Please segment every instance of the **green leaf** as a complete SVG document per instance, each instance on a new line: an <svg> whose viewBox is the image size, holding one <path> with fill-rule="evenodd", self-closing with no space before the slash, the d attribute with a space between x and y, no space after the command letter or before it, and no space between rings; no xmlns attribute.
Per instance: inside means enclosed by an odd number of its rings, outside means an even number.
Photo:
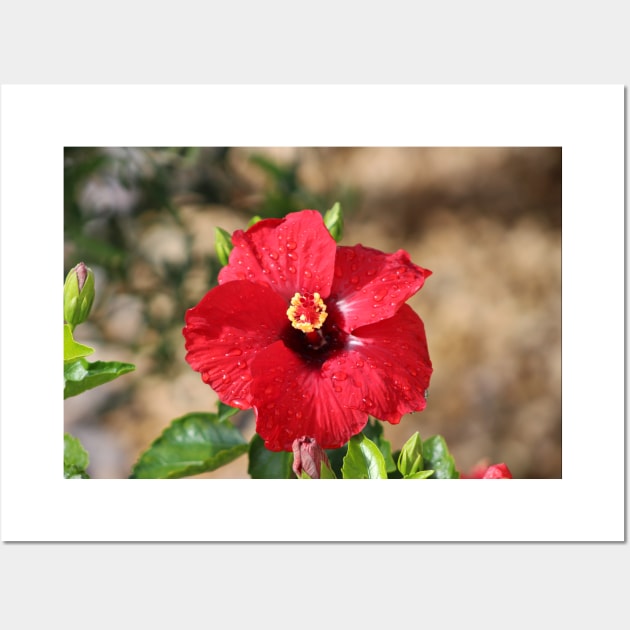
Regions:
<svg viewBox="0 0 630 630"><path fill-rule="evenodd" d="M227 420L219 420L216 415L211 413L193 412L174 420L140 457L134 466L130 478L174 479L212 471L234 460L248 450L248 444L240 432Z"/></svg>
<svg viewBox="0 0 630 630"><path fill-rule="evenodd" d="M402 448L398 459L397 466L401 473L405 478L413 475L418 472L423 470L422 441L418 432L416 432L409 438Z"/></svg>
<svg viewBox="0 0 630 630"><path fill-rule="evenodd" d="M256 433L250 442L249 449L249 457L248 472L252 479L288 479L294 476L292 469L293 458L293 454L289 452L276 452L268 450L264 445L264 440Z"/></svg>
<svg viewBox="0 0 630 630"><path fill-rule="evenodd" d="M220 401L219 400L218 407L218 411L217 416L219 421L223 421L228 419L233 416L240 411L240 409L232 407Z"/></svg>
<svg viewBox="0 0 630 630"><path fill-rule="evenodd" d="M348 450L346 455L343 460L342 473L344 479L386 479L387 475L384 457L376 445L363 434L359 434L352 437L348 443Z"/></svg>
<svg viewBox="0 0 630 630"><path fill-rule="evenodd" d="M324 222L330 233L337 243L340 241L343 235L343 214L340 203L336 202L324 215Z"/></svg>
<svg viewBox="0 0 630 630"><path fill-rule="evenodd" d="M88 479L90 478L86 471L89 464L89 455L77 438L65 432L64 437L64 479Z"/></svg>
<svg viewBox="0 0 630 630"><path fill-rule="evenodd" d="M64 399L77 395L85 391L109 382L122 375L135 370L135 366L132 364L117 362L105 362L99 361L90 363L82 357L64 364Z"/></svg>
<svg viewBox="0 0 630 630"><path fill-rule="evenodd" d="M395 470L394 470L390 472L388 470L388 479L401 479L404 477L403 476L400 472L396 466ZM400 451L397 451L392 454L394 461L397 461L400 455Z"/></svg>
<svg viewBox="0 0 630 630"><path fill-rule="evenodd" d="M422 453L424 460L424 467L427 469L434 469L431 479L459 479L460 475L456 468L454 458L450 453L443 437L439 435L435 435L425 440L422 446Z"/></svg>
<svg viewBox="0 0 630 630"><path fill-rule="evenodd" d="M71 327L69 324L64 324L64 361L70 361L90 355L94 352L93 348L78 343L74 340Z"/></svg>
<svg viewBox="0 0 630 630"><path fill-rule="evenodd" d="M403 478L407 479L427 479L431 477L435 471L431 470L422 470L424 471L419 471L415 473L408 475L407 475Z"/></svg>
<svg viewBox="0 0 630 630"><path fill-rule="evenodd" d="M382 437L384 432L383 427L383 423L371 417L362 432L362 433L376 444L384 458L387 472L394 472L396 469L396 463L392 455L391 443Z"/></svg>
<svg viewBox="0 0 630 630"><path fill-rule="evenodd" d="M230 252L232 251L233 247L230 234L220 227L215 227L215 248L218 260L224 266L228 264Z"/></svg>
<svg viewBox="0 0 630 630"><path fill-rule="evenodd" d="M337 479L335 474L331 467L322 462L320 469L320 479ZM306 471L301 471L299 478L302 479L313 479Z"/></svg>
<svg viewBox="0 0 630 630"><path fill-rule="evenodd" d="M320 471L320 479L335 479L337 478L332 469L332 468L327 465L323 462L322 463Z"/></svg>
<svg viewBox="0 0 630 630"><path fill-rule="evenodd" d="M263 219L262 218L262 217L258 215L254 215L250 220L247 225L247 229L248 228L254 225Z"/></svg>

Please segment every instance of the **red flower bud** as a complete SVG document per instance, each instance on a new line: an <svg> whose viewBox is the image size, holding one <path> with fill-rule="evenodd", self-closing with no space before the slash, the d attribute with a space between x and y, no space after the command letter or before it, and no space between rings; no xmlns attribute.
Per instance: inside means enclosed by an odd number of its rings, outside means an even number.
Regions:
<svg viewBox="0 0 630 630"><path fill-rule="evenodd" d="M476 465L468 475L461 474L461 479L513 479L511 472L505 463L501 463L492 465L488 465L486 460Z"/></svg>
<svg viewBox="0 0 630 630"><path fill-rule="evenodd" d="M513 479L511 472L505 463L500 463L493 465L489 466L485 472L482 478L485 479Z"/></svg>
<svg viewBox="0 0 630 630"><path fill-rule="evenodd" d="M294 456L293 470L298 478L302 478L302 473L306 473L311 479L319 479L321 476L321 470L322 462L330 468L330 463L325 452L314 439L307 436L303 436L294 440L292 447Z"/></svg>

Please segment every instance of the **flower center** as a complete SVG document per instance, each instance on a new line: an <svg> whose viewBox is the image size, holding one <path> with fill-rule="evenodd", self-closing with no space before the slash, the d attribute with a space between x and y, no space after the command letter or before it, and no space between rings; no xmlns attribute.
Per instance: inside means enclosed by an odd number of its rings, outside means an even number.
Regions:
<svg viewBox="0 0 630 630"><path fill-rule="evenodd" d="M322 326L328 316L326 310L326 306L319 293L316 292L312 294L308 293L301 294L297 293L292 297L289 308L286 313L293 327L305 333L311 333Z"/></svg>

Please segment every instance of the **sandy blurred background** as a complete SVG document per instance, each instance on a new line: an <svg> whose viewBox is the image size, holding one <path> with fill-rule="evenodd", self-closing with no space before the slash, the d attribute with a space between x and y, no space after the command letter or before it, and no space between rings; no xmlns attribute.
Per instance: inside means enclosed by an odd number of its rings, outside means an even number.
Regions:
<svg viewBox="0 0 630 630"><path fill-rule="evenodd" d="M340 200L346 221L342 244L361 244L390 252L404 247L415 263L434 271L421 291L408 302L425 321L434 372L426 411L406 416L397 427L384 422L385 436L398 449L415 430L425 438L437 433L444 435L460 470L466 471L483 458L507 463L516 478L561 478L561 190L562 156L560 148L67 148L65 154L65 229L64 274L81 259L95 271L97 296L89 321L75 329L76 340L96 348L90 359L135 362L137 370L115 381L65 401L65 430L78 437L90 454L89 474L94 478L126 478L138 457L173 419L193 411L215 411L217 396L184 361L183 319L185 310L196 304L214 282L220 267L214 253L214 227L231 231L245 227L253 215L276 216L308 207L325 211ZM246 455L205 477L248 478ZM248 439L254 432L254 419L246 410L233 418Z"/></svg>

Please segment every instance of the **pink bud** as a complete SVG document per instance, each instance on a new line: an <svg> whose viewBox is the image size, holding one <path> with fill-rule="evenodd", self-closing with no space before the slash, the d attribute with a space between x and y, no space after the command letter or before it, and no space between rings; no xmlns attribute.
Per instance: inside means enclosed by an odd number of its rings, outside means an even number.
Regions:
<svg viewBox="0 0 630 630"><path fill-rule="evenodd" d="M294 458L293 471L299 479L304 472L312 479L319 479L321 475L321 468L322 462L330 468L330 463L325 452L314 439L307 436L295 439L292 446Z"/></svg>
<svg viewBox="0 0 630 630"><path fill-rule="evenodd" d="M88 269L84 263L80 262L75 266L74 270L76 274L78 284L79 292L84 288L85 283L88 276Z"/></svg>

